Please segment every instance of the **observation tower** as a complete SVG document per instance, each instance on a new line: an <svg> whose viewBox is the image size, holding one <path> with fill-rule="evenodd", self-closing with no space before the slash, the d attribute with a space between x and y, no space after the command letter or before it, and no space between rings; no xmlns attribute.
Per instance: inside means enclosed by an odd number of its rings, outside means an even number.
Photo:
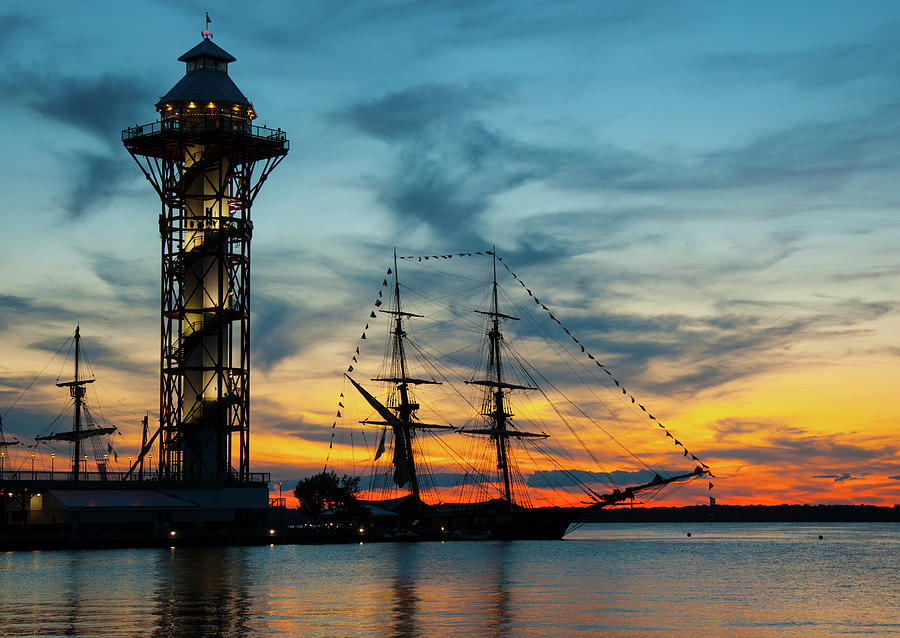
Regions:
<svg viewBox="0 0 900 638"><path fill-rule="evenodd" d="M237 59L212 42L206 30L200 43L177 59L187 65L184 77L155 104L160 120L122 131L123 144L160 197L159 231L162 239L161 276L161 339L159 455L160 479L221 484L250 482L249 462L250 338L250 246L252 234L251 206L267 177L288 153L289 145L285 132L252 125L256 110L228 75L228 66Z"/></svg>

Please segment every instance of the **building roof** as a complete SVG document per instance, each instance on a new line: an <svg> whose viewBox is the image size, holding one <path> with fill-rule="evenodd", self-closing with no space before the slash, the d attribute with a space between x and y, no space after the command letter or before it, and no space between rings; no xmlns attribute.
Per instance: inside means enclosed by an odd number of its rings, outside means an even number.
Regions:
<svg viewBox="0 0 900 638"><path fill-rule="evenodd" d="M220 102L249 106L251 104L231 79L226 72L209 69L198 69L188 73L166 94L157 102L157 106L179 102L193 102L197 103Z"/></svg>
<svg viewBox="0 0 900 638"><path fill-rule="evenodd" d="M204 38L204 40L178 58L178 60L184 62L201 57L208 57L225 61L226 62L233 62L237 59L207 38Z"/></svg>
<svg viewBox="0 0 900 638"><path fill-rule="evenodd" d="M78 489L74 490L51 490L50 494L55 497L68 509L195 509L199 506L193 502L151 490L99 490Z"/></svg>
<svg viewBox="0 0 900 638"><path fill-rule="evenodd" d="M156 107L168 104L194 102L199 105L211 102L248 106L252 105L238 88L228 75L227 71L204 67L188 71L182 79L157 102ZM235 62L235 58L209 39L205 39L177 59L185 63L200 58L210 58L226 62Z"/></svg>

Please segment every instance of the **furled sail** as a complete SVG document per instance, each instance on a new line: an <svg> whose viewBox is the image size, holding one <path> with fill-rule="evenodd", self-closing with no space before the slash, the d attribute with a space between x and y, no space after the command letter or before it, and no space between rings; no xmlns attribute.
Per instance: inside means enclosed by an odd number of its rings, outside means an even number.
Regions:
<svg viewBox="0 0 900 638"><path fill-rule="evenodd" d="M56 433L52 433L46 436L39 436L35 437L35 441L64 441L68 442L81 441L92 437L111 434L118 429L114 426L101 427L75 431L68 431Z"/></svg>

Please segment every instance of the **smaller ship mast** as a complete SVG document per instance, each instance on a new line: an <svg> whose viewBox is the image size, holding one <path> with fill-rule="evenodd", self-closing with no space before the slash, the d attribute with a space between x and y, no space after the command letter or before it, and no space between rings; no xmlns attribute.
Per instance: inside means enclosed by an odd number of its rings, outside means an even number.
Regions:
<svg viewBox="0 0 900 638"><path fill-rule="evenodd" d="M81 460L81 441L78 437L82 424L82 408L86 390L85 385L94 381L94 379L79 380L80 346L80 325L77 324L74 337L75 345L74 370L74 381L57 383L57 387L69 387L70 394L74 400L74 417L73 421L74 443L73 476L73 480L78 480Z"/></svg>
<svg viewBox="0 0 900 638"><path fill-rule="evenodd" d="M86 394L85 385L95 382L94 378L80 379L80 326L76 325L74 337L75 346L74 369L74 377L72 381L60 382L55 383L57 387L68 387L74 403L73 429L70 431L35 437L35 441L65 441L74 443L74 448L72 470L72 480L77 481L82 470L81 463L81 442L86 438L113 433L117 428L113 426L83 429L83 422L84 398Z"/></svg>

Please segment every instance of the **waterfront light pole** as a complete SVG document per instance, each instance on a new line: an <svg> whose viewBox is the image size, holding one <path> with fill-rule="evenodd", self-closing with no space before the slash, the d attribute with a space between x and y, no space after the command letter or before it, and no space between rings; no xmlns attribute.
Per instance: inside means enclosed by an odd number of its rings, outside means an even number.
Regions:
<svg viewBox="0 0 900 638"><path fill-rule="evenodd" d="M54 469L55 453L51 453L50 457L51 461L51 480L53 479L54 471Z"/></svg>

